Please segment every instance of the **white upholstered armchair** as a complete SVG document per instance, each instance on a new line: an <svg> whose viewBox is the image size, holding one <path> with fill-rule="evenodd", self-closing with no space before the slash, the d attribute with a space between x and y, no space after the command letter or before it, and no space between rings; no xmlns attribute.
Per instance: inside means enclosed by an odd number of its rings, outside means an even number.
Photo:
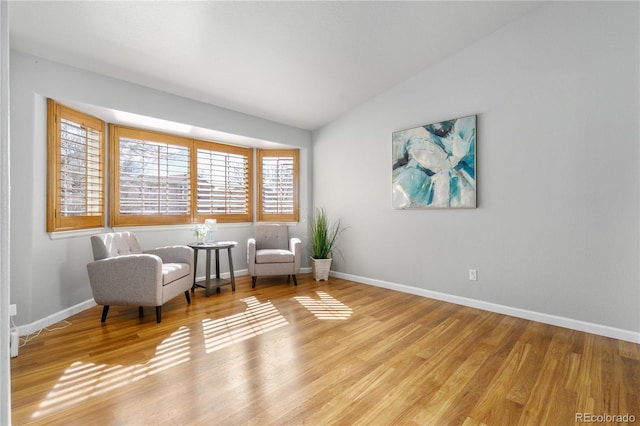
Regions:
<svg viewBox="0 0 640 426"><path fill-rule="evenodd" d="M142 306L154 306L156 310L156 321L161 323L161 305L183 292L189 304L191 303L189 291L192 285L194 272L193 263L193 250L186 246L172 246L143 251L136 236L130 232L117 232L91 236L94 261L89 263L87 267L91 287L96 303L103 306L101 322L105 322L110 305L128 305L139 306L140 315L142 315Z"/></svg>
<svg viewBox="0 0 640 426"><path fill-rule="evenodd" d="M248 239L247 252L247 258L249 273L252 278L252 288L255 288L258 275L259 276L287 275L292 277L295 285L297 285L296 274L300 271L301 253L301 240L297 238L289 238L288 233L288 226L276 224L256 224L254 228L254 238Z"/></svg>

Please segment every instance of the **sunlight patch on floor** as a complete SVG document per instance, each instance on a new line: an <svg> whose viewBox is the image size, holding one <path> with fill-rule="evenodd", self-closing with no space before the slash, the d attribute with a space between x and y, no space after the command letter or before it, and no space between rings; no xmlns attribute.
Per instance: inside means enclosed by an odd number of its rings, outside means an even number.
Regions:
<svg viewBox="0 0 640 426"><path fill-rule="evenodd" d="M316 291L316 292L320 299L315 299L308 296L295 297L294 299L303 305L307 310L315 315L318 319L325 320L346 320L352 315L352 308L342 303L325 292L321 291Z"/></svg>
<svg viewBox="0 0 640 426"><path fill-rule="evenodd" d="M78 361L70 365L40 405L38 410L32 415L34 419L59 411L88 400L189 361L193 350L189 327L181 327L157 346L154 356L148 362L132 365L110 364L100 364ZM261 302L254 296L241 300L247 305L246 311L218 319L204 319L202 323L205 351L209 353L290 324L271 301Z"/></svg>
<svg viewBox="0 0 640 426"><path fill-rule="evenodd" d="M37 418L56 411L60 411L94 397L108 392L180 364L187 362L190 358L190 343L189 328L181 327L168 338L158 345L155 356L146 363L127 366L114 364L98 364L82 362L75 362L67 369L58 382L40 405L39 410L34 413L32 417Z"/></svg>
<svg viewBox="0 0 640 426"><path fill-rule="evenodd" d="M206 319L202 321L202 325L205 339L205 349L207 354L223 348L259 335L280 327L287 325L288 321L283 317L275 306L269 301L263 303L259 302L255 295L241 300L247 304L247 310L237 314L214 320L210 319Z"/></svg>

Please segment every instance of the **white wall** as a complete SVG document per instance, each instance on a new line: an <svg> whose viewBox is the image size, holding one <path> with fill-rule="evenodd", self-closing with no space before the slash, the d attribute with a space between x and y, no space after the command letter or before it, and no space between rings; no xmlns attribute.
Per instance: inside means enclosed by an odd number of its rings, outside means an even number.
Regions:
<svg viewBox="0 0 640 426"><path fill-rule="evenodd" d="M107 108L176 122L250 138L301 148L301 222L291 228L291 233L306 240L307 222L310 200L309 161L311 136L309 132L206 104L91 73L18 52L11 51L11 175L12 185L11 212L13 219L11 225L11 303L17 304L18 315L14 318L18 325L45 325L50 316L57 321L60 312L73 312L74 307L92 299L85 265L92 259L88 233L52 240L45 231L46 211L46 98ZM159 229L155 226L152 231L136 230L144 248L150 248L162 245L185 243L194 239L191 227ZM240 242L233 252L235 270L246 270L246 241L252 234L252 226L246 225L219 225L218 238L235 240ZM199 264L198 275L204 276L204 255ZM221 262L223 273L228 271L226 257Z"/></svg>
<svg viewBox="0 0 640 426"><path fill-rule="evenodd" d="M332 269L348 275L388 284L443 294L629 331L632 341L640 336L639 175L639 3L565 2L545 6L361 106L314 133L313 169L314 205L325 206L331 215L341 217L348 229L339 243L342 254ZM478 208L470 210L393 210L391 206L391 134L395 131L472 114L478 114ZM467 278L469 268L478 269L478 282L470 282Z"/></svg>

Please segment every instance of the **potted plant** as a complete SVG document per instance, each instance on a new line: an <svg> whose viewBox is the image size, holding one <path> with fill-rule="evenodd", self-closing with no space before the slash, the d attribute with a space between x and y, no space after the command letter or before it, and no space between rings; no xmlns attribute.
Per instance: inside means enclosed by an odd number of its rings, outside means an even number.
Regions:
<svg viewBox="0 0 640 426"><path fill-rule="evenodd" d="M328 280L329 273L332 260L332 253L337 237L341 234L343 230L340 219L334 222L330 221L324 208L316 208L314 216L311 225L311 246L312 254L311 261L314 280L318 281L323 280Z"/></svg>

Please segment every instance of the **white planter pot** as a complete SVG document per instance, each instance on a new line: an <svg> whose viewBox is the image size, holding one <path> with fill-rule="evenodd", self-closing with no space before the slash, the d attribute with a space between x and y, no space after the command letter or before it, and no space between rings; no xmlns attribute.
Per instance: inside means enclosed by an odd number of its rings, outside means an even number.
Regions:
<svg viewBox="0 0 640 426"><path fill-rule="evenodd" d="M324 280L328 280L332 259L316 259L312 257L311 260L313 276L314 280L319 281Z"/></svg>

